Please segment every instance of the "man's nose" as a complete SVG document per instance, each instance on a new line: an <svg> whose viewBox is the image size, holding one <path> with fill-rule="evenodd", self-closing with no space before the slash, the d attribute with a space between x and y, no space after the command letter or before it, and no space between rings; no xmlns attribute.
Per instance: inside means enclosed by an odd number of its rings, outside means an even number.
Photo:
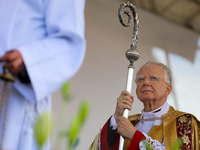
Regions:
<svg viewBox="0 0 200 150"><path fill-rule="evenodd" d="M146 85L150 85L150 82L148 78L145 78L144 82L142 82Z"/></svg>

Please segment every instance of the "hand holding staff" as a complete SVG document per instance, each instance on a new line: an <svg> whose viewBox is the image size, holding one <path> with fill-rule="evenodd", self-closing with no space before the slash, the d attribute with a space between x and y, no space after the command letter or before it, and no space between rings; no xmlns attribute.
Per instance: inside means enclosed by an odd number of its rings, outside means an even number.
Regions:
<svg viewBox="0 0 200 150"><path fill-rule="evenodd" d="M115 112L114 117L117 123L117 132L122 136L125 138L129 139L130 140L132 139L134 134L136 130L135 128L129 120L123 116L123 113L125 109L128 109L130 111L132 108L132 104L134 100L134 98L128 91L124 90L123 90L120 95L118 99L117 100L117 104Z"/></svg>

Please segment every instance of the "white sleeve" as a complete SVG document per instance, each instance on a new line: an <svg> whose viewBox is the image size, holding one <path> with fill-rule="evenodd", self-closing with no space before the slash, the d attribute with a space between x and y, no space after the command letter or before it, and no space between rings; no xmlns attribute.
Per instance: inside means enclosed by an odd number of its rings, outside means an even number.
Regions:
<svg viewBox="0 0 200 150"><path fill-rule="evenodd" d="M116 130L117 129L117 125L116 121L114 117L114 116L113 114L110 120L110 127L112 127L112 130Z"/></svg>
<svg viewBox="0 0 200 150"><path fill-rule="evenodd" d="M85 53L84 23L84 12L85 0L45 0L44 8L45 24L45 29L47 34L45 38L23 45L17 48L20 52L22 56L30 79L33 90L31 95L34 95L34 100L40 100L51 94L60 88L64 82L68 81L79 69L83 61ZM16 82L16 87L19 91L23 92L23 85L17 84ZM26 97L30 97L31 93L21 93Z"/></svg>
<svg viewBox="0 0 200 150"><path fill-rule="evenodd" d="M162 146L161 143L156 140L154 140L149 136L142 132L142 133L146 138L146 139L140 142L139 145L140 150L165 150L165 146Z"/></svg>
<svg viewBox="0 0 200 150"><path fill-rule="evenodd" d="M101 150L101 145L100 147L101 143L101 130L103 129L100 129L100 133L98 143L98 150Z"/></svg>

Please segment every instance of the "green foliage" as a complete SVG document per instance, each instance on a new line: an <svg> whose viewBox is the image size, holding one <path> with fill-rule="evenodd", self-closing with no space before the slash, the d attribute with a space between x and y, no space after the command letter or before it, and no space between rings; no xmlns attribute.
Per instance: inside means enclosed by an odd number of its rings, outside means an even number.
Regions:
<svg viewBox="0 0 200 150"><path fill-rule="evenodd" d="M56 148L54 149L58 149L61 150L62 144L61 139L67 140L68 142L68 150L70 150L74 149L75 146L78 145L79 141L78 137L79 135L84 122L85 122L89 114L90 108L90 104L88 100L84 99L82 101L80 105L79 109L77 113L72 120L68 129L67 131L67 129L63 129L63 126L66 128L65 122L66 116L67 105L69 101L71 92L71 88L69 82L63 85L61 89L61 95L63 99L61 106L59 117L60 121L58 121L59 123L59 127L61 130L58 135L56 139ZM52 117L48 111L37 117L37 119L34 127L34 131L36 139L38 143L39 148L42 148L43 145L49 136L52 131L52 126L53 122L52 121Z"/></svg>
<svg viewBox="0 0 200 150"><path fill-rule="evenodd" d="M39 147L41 148L49 136L52 132L52 128L53 124L52 117L50 113L51 112L46 111L48 112L46 112L42 114L37 117L36 122L34 126L34 131L37 142Z"/></svg>
<svg viewBox="0 0 200 150"><path fill-rule="evenodd" d="M179 148L180 148L182 144L182 140L179 138L174 144L171 149L172 150L179 150ZM146 140L144 140L143 143L145 144L146 150L154 150L154 149L150 143Z"/></svg>
<svg viewBox="0 0 200 150"><path fill-rule="evenodd" d="M89 101L87 100L83 100L81 103L78 113L73 119L70 125L68 132L68 137L69 149L73 147L74 147L74 145L76 141L78 136L79 136L81 128L83 124L87 118L89 114L89 110L90 106L89 105Z"/></svg>
<svg viewBox="0 0 200 150"><path fill-rule="evenodd" d="M64 130L62 131L60 131L58 136L59 138L63 138L67 137L68 133Z"/></svg>
<svg viewBox="0 0 200 150"><path fill-rule="evenodd" d="M154 150L154 149L150 143L146 140L144 140L143 143L145 144L146 150Z"/></svg>
<svg viewBox="0 0 200 150"><path fill-rule="evenodd" d="M172 150L179 150L180 146L181 148L182 142L181 138L180 137L174 144L171 149Z"/></svg>
<svg viewBox="0 0 200 150"><path fill-rule="evenodd" d="M68 135L68 139L69 147L73 147L74 144L79 134L81 126L79 125L81 125L79 119L78 115L77 117L76 115L73 119L69 128Z"/></svg>
<svg viewBox="0 0 200 150"><path fill-rule="evenodd" d="M64 101L67 102L69 101L69 99L71 91L70 83L68 82L64 84L61 89L61 94L63 98Z"/></svg>
<svg viewBox="0 0 200 150"><path fill-rule="evenodd" d="M90 108L90 104L88 100L84 99L81 104L80 106L79 113L78 114L80 123L83 124L87 118L89 114Z"/></svg>

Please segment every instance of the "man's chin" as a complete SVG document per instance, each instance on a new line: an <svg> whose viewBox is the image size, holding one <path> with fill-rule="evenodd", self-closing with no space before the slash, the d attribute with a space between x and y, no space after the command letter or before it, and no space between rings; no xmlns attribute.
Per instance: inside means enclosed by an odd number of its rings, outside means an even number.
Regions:
<svg viewBox="0 0 200 150"><path fill-rule="evenodd" d="M149 96L146 96L139 99L141 100L139 101L143 102L152 100L153 98Z"/></svg>

